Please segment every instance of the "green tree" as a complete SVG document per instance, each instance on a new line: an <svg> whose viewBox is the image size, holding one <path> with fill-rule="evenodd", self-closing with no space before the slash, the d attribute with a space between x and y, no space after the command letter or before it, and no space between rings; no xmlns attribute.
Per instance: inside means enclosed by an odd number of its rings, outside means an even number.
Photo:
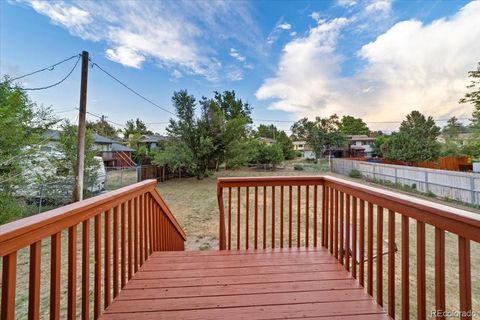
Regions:
<svg viewBox="0 0 480 320"><path fill-rule="evenodd" d="M257 163L262 164L271 164L274 168L284 160L284 154L283 156L282 146L278 143L270 144L272 145L262 143L258 148L257 159Z"/></svg>
<svg viewBox="0 0 480 320"><path fill-rule="evenodd" d="M86 126L86 128L91 130L95 133L102 136L114 138L118 138L118 133L122 130L119 130L114 127L108 122L106 121L104 116L100 117L102 118L94 122L92 121L87 121Z"/></svg>
<svg viewBox="0 0 480 320"><path fill-rule="evenodd" d="M440 143L436 140L440 133L440 128L436 126L432 116L427 118L418 111L412 111L401 124L399 132L393 133L390 137L382 146L381 150L385 159L392 160L404 161L410 164L417 162L436 160L440 154Z"/></svg>
<svg viewBox="0 0 480 320"><path fill-rule="evenodd" d="M346 135L368 135L370 132L370 130L365 122L360 118L356 118L352 116L346 115L348 116L343 116L339 126L342 133Z"/></svg>
<svg viewBox="0 0 480 320"><path fill-rule="evenodd" d="M175 92L172 99L173 104L176 110L177 120L171 119L167 131L173 139L182 143L189 149L192 156L193 168L198 179L202 179L207 169L218 169L220 163L224 162L228 163L228 156L232 154L231 149L235 144L236 140L244 138L248 130L247 125L251 122L250 115L250 106L235 97L235 93L227 91L221 94L216 92L214 98L210 99L204 97L200 100L199 104L201 108L199 118L194 114L197 107L196 99L185 90L179 92Z"/></svg>
<svg viewBox="0 0 480 320"><path fill-rule="evenodd" d="M373 150L375 155L379 157L383 157L382 146L388 141L389 137L389 136L382 134L380 135L378 135L373 142Z"/></svg>
<svg viewBox="0 0 480 320"><path fill-rule="evenodd" d="M54 125L57 121L54 117L50 108L44 108L33 103L25 92L17 87L12 88L9 80L6 78L0 84L0 224L4 223L21 216L26 213L25 206L17 199L13 198L14 191L25 183L23 176L26 168L23 164L29 160L33 159L42 145L48 142L44 135L47 129Z"/></svg>
<svg viewBox="0 0 480 320"><path fill-rule="evenodd" d="M288 160L293 159L295 156L294 146L292 141L288 135L283 130L279 130L276 126L270 125L260 124L257 129L253 134L254 136L268 138L276 140L281 145L284 157Z"/></svg>
<svg viewBox="0 0 480 320"><path fill-rule="evenodd" d="M343 147L346 145L347 141L346 135L340 131L340 122L338 116L335 114L327 118L316 117L315 121L310 121L306 118L300 120L292 125L292 131L294 135L300 139L304 139L313 150L315 154L316 161L326 152L330 152L335 148Z"/></svg>
<svg viewBox="0 0 480 320"><path fill-rule="evenodd" d="M473 104L474 108L468 129L468 132L472 135L468 142L463 148L463 152L468 155L475 159L480 159L480 64L479 62L477 69L472 71L468 71L468 77L472 78L471 83L467 87L470 91L466 93L464 97L460 99L459 103L468 103Z"/></svg>
<svg viewBox="0 0 480 320"><path fill-rule="evenodd" d="M61 155L53 158L52 161L56 166L58 175L73 178L75 177L77 156L78 126L74 125L67 121L61 125L62 130L59 135L59 142L58 148ZM99 167L99 162L95 157L98 152L95 147L94 142L94 135L91 129L87 129L85 137L85 151L84 164L85 168L84 173L84 191L88 191L89 186L97 180L97 174Z"/></svg>
<svg viewBox="0 0 480 320"><path fill-rule="evenodd" d="M9 88L9 81L0 82L0 182L0 188L1 192L9 194L14 186L22 185L22 163L34 157L40 146L48 142L44 135L48 128L59 122L53 117L51 108L44 108L32 103L25 92L18 88Z"/></svg>
<svg viewBox="0 0 480 320"><path fill-rule="evenodd" d="M185 144L180 141L171 141L166 144L164 149L157 152L154 157L153 163L159 165L164 166L168 166L171 170L175 171L180 170L184 168L190 173L194 173L195 169L193 160L193 156L189 148Z"/></svg>
<svg viewBox="0 0 480 320"><path fill-rule="evenodd" d="M134 120L132 119L131 119L126 122L125 127L123 131L123 135L125 139L129 139L131 135L153 135L154 133L150 130L148 129L146 124L141 120L138 118Z"/></svg>
<svg viewBox="0 0 480 320"><path fill-rule="evenodd" d="M447 156L458 156L462 154L461 146L459 144L459 139L460 133L464 132L464 128L462 124L458 120L456 117L452 117L447 121L447 125L442 129L442 133L445 141L442 145L442 155Z"/></svg>

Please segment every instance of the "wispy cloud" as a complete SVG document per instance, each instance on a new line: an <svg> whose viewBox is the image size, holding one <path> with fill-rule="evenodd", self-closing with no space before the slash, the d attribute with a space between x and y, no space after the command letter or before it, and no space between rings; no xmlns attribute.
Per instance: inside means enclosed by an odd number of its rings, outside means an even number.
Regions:
<svg viewBox="0 0 480 320"><path fill-rule="evenodd" d="M178 70L185 74L198 75L212 81L219 81L222 76L220 69L222 65L218 60L220 53L216 51L216 43L228 41L241 44L256 51L260 46L260 31L251 15L250 4L235 2L181 1L151 1L147 6L142 1L117 1L99 2L95 1L63 2L52 2L32 0L22 0L39 13L48 17L52 22L65 28L72 34L90 40L106 42L105 56L109 59L129 67L140 68L149 58L158 65L171 71Z"/></svg>
<svg viewBox="0 0 480 320"><path fill-rule="evenodd" d="M230 48L229 55L235 59L241 62L245 62L246 61L246 57L242 55L234 48Z"/></svg>
<svg viewBox="0 0 480 320"><path fill-rule="evenodd" d="M357 56L366 63L352 75L344 77L341 73L343 57L338 50L337 42L340 36L353 22L347 19L319 20L317 25L311 28L306 36L293 40L285 46L275 76L265 80L256 93L258 99L273 99L270 108L292 112L295 117L326 115L334 113L351 114L364 117L368 120L388 120L401 118L414 108L438 117L466 115L471 113L471 107L458 104L458 100L465 92L465 87L468 83L467 72L475 68L479 58L480 44L477 40L480 36L480 2L476 1L468 4L453 16L436 20L428 24L413 20L399 22L360 49Z"/></svg>
<svg viewBox="0 0 480 320"><path fill-rule="evenodd" d="M271 32L267 38L267 44L270 45L277 41L281 33L285 31L289 32L290 30L289 34L292 36L296 36L296 32L295 31L291 31L293 27L290 23L280 20L275 26L275 27L272 32Z"/></svg>

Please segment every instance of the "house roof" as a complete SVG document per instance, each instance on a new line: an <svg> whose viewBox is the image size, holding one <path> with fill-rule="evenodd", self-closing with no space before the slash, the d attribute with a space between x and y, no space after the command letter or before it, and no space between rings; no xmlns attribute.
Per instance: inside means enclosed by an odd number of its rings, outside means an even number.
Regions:
<svg viewBox="0 0 480 320"><path fill-rule="evenodd" d="M276 141L276 140L269 138L263 137L259 137L258 140L263 142L266 143L275 143Z"/></svg>
<svg viewBox="0 0 480 320"><path fill-rule="evenodd" d="M111 144L116 143L118 142L110 138L99 135L95 133L94 134L94 142L98 144ZM51 140L56 141L60 140L60 135L61 131L59 130L48 130L45 134L45 136Z"/></svg>
<svg viewBox="0 0 480 320"><path fill-rule="evenodd" d="M118 143L114 143L113 142L111 151L118 152L131 152L134 150L129 147L122 145Z"/></svg>
<svg viewBox="0 0 480 320"><path fill-rule="evenodd" d="M349 140L356 141L371 141L375 140L375 138L367 136L368 135L350 135L348 136Z"/></svg>
<svg viewBox="0 0 480 320"><path fill-rule="evenodd" d="M168 141L169 139L169 137L161 135L144 135L140 141L141 142L145 143L158 142Z"/></svg>

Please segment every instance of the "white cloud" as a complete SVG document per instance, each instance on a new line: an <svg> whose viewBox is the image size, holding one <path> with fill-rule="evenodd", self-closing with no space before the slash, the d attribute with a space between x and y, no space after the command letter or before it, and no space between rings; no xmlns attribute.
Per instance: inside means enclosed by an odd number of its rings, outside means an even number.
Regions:
<svg viewBox="0 0 480 320"><path fill-rule="evenodd" d="M39 13L50 18L52 22L65 28L72 34L88 40L102 41L106 43L105 55L109 59L129 67L140 68L145 61L150 60L161 67L172 71L177 69L186 74L200 75L211 81L217 81L224 76L220 71L221 66L216 58L218 54L214 46L217 42L222 43L228 40L234 41L252 50L260 50L261 42L260 32L253 18L249 4L236 2L231 3L199 1L157 1L149 3L148 9L142 1L117 1L99 2L95 1L63 2L52 2L32 0L19 0L25 2ZM242 26L240 31L238 25Z"/></svg>
<svg viewBox="0 0 480 320"><path fill-rule="evenodd" d="M291 32L290 35L293 37L297 35L297 32L293 31L295 32Z"/></svg>
<svg viewBox="0 0 480 320"><path fill-rule="evenodd" d="M458 105L458 99L463 96L468 79L467 72L475 68L479 58L480 46L480 2L476 1L468 4L452 17L436 20L427 25L415 20L399 22L382 34L374 41L363 46L357 55L366 63L350 76L341 76L342 58L336 47L338 38L347 21L336 19L318 23L305 37L295 39L286 45L275 76L265 80L256 93L257 99L274 99L269 108L293 112L296 118L306 116L325 116L332 113L351 114L373 121L383 121L402 119L410 110L417 109L435 117L459 116L471 113L471 107L464 105Z"/></svg>
<svg viewBox="0 0 480 320"><path fill-rule="evenodd" d="M291 24L285 22L280 24L276 27L283 30L290 30L292 28Z"/></svg>
<svg viewBox="0 0 480 320"><path fill-rule="evenodd" d="M181 78L183 77L183 74L179 71L175 69L171 74L170 81L175 82L176 82Z"/></svg>
<svg viewBox="0 0 480 320"><path fill-rule="evenodd" d="M235 59L241 62L245 62L246 61L246 57L241 55L236 49L232 48L230 48L229 55Z"/></svg>
<svg viewBox="0 0 480 320"><path fill-rule="evenodd" d="M338 6L347 7L347 8L355 6L357 3L357 1L355 0L337 0L336 3Z"/></svg>
<svg viewBox="0 0 480 320"><path fill-rule="evenodd" d="M365 6L365 11L368 13L377 14L379 13L388 14L391 12L392 8L392 0L374 0Z"/></svg>

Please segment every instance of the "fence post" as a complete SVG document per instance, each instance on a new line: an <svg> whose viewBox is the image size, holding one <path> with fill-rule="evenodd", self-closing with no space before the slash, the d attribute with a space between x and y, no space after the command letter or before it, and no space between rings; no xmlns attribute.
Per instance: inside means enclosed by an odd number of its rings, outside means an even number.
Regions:
<svg viewBox="0 0 480 320"><path fill-rule="evenodd" d="M397 169L396 166L394 169L395 175L394 179L395 177L395 185L399 184L398 183L398 180Z"/></svg>
<svg viewBox="0 0 480 320"><path fill-rule="evenodd" d="M375 180L375 164L372 164L373 172L373 180Z"/></svg>
<svg viewBox="0 0 480 320"><path fill-rule="evenodd" d="M476 198L475 183L473 174L470 178L471 190L471 204L476 205Z"/></svg>
<svg viewBox="0 0 480 320"><path fill-rule="evenodd" d="M428 193L429 191L428 175L428 171L425 171L425 185L426 191L424 191Z"/></svg>
<svg viewBox="0 0 480 320"><path fill-rule="evenodd" d="M142 181L141 172L141 165L136 167L137 171L137 182L141 182Z"/></svg>

